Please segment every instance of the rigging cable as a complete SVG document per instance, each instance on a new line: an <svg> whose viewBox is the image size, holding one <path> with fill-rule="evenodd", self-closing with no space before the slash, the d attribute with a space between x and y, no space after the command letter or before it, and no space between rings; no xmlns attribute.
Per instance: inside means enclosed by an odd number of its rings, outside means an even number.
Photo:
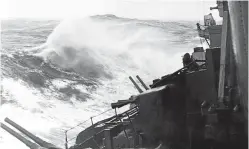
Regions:
<svg viewBox="0 0 249 149"><path fill-rule="evenodd" d="M200 11L202 12L198 14L200 14L198 22L202 27L201 23L201 19L204 13L203 11L204 5L203 0L201 0L201 4L202 6L198 8L202 8ZM201 37L199 35L199 31L198 34L200 41L202 47L203 47L203 43Z"/></svg>

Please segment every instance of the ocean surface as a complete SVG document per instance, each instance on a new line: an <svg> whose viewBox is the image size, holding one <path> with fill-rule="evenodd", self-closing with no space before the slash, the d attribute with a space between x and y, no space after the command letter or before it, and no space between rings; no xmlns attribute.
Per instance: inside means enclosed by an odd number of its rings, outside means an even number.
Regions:
<svg viewBox="0 0 249 149"><path fill-rule="evenodd" d="M139 75L147 85L151 84L152 80L173 72L182 67L182 55L187 52L193 53L193 48L200 45L200 40L197 35L196 26L196 22L166 22L151 20L144 20L121 18L111 15L99 15L81 19L70 19L61 21L55 20L44 20L16 19L6 20L1 22L1 96L0 121L4 123L4 118L7 117L41 138L58 146L64 148L65 138L65 131L90 118L111 108L110 103L123 99L127 99L132 95L139 94L127 77ZM0 148L17 149L28 149L25 145L2 129L0 129ZM78 127L68 132L69 146L74 143L74 137L82 130L91 124L89 120ZM115 113L112 110L93 118L94 123ZM120 112L126 109L122 109L117 112Z"/></svg>

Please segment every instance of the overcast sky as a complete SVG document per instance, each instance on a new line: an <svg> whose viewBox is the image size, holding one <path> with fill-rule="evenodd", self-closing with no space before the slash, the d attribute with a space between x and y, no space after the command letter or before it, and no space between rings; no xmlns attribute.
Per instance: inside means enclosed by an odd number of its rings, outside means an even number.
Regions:
<svg viewBox="0 0 249 149"><path fill-rule="evenodd" d="M215 18L219 18L217 10L210 11L209 8L211 6L216 6L216 0L191 0L193 1L185 0L122 0L0 0L0 18L42 18L57 19L84 17L91 15L104 14L112 14L123 17L135 18L146 19L169 20L199 20L203 19L203 15L212 12Z"/></svg>

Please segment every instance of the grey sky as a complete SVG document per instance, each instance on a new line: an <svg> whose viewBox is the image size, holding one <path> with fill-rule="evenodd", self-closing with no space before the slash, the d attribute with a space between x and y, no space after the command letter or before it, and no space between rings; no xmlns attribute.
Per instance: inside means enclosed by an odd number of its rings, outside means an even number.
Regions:
<svg viewBox="0 0 249 149"><path fill-rule="evenodd" d="M123 17L146 19L171 20L199 20L203 19L203 15L212 12L215 18L218 18L218 12L209 10L209 6L216 6L216 0L191 0L193 1L187 0L1 0L0 5L0 17L3 18L57 18L59 19L77 17L85 17L90 15L105 14L112 14Z"/></svg>

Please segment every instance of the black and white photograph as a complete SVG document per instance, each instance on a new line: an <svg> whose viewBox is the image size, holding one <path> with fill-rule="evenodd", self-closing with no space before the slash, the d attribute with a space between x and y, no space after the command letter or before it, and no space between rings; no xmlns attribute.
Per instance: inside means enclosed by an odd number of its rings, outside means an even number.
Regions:
<svg viewBox="0 0 249 149"><path fill-rule="evenodd" d="M0 7L0 62L1 66L0 77L0 149L248 149L248 1L228 0L0 0Z"/></svg>

